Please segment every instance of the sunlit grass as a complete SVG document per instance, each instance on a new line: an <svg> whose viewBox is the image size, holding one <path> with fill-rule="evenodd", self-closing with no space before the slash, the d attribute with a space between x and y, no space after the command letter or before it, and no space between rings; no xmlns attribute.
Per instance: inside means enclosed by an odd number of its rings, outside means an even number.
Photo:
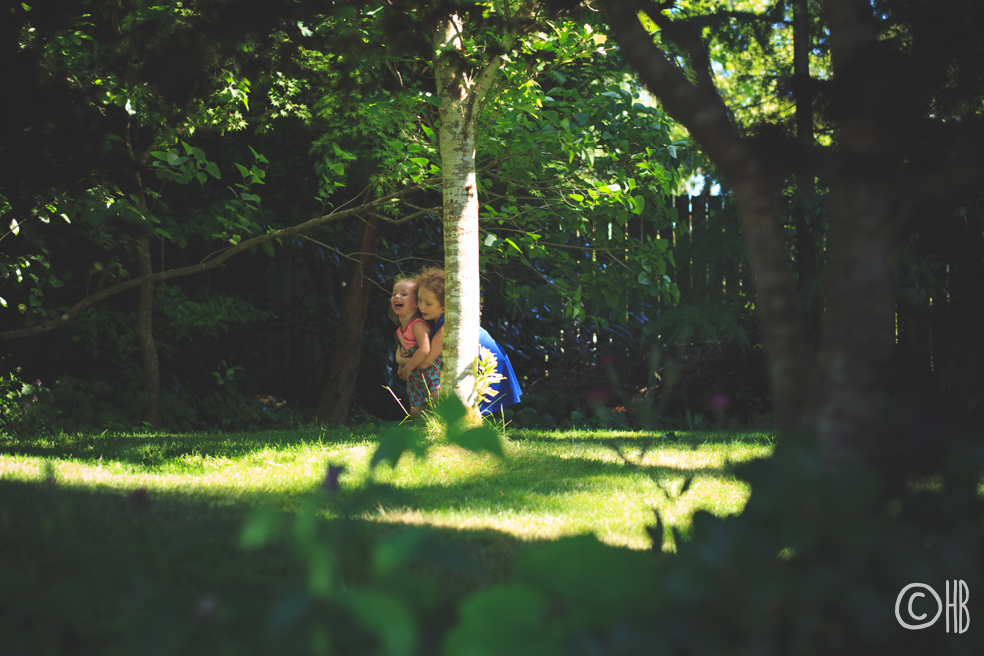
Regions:
<svg viewBox="0 0 984 656"><path fill-rule="evenodd" d="M368 464L378 440L373 433L341 429L333 431L301 431L236 435L113 435L17 440L0 437L0 478L27 482L41 480L45 463L51 463L59 486L125 493L143 487L153 496L212 504L241 503L290 510L323 479L326 464L343 465L342 495L359 493L373 480L404 493L396 502L386 499L358 515L364 520L386 524L428 525L447 529L496 531L526 542L589 533L609 544L641 549L652 546L645 527L654 523L653 508L658 509L665 523L686 530L695 511L706 510L720 516L740 512L750 490L730 474L727 463L767 456L772 450L767 436L754 434L677 433L675 442L655 434L606 431L512 431L504 444L505 459L475 454L436 441L426 459L405 456L393 470L384 464L370 474ZM686 477L693 477L687 494L676 496Z"/></svg>
<svg viewBox="0 0 984 656"><path fill-rule="evenodd" d="M504 445L505 458L476 454L434 439L427 458L403 457L394 469L384 464L371 473L368 464L379 442L379 430L334 430L245 434L146 434L0 439L0 636L10 653L150 653L149 645L172 645L172 654L284 653L265 625L279 600L289 600L308 573L288 538L259 549L244 549L241 533L256 509L292 514L314 507L328 521L345 514L361 529L344 534L363 543L333 542L342 576L357 586L377 543L414 533L407 528L421 526L469 565L422 565L419 573L451 598L507 578L518 555L540 542L575 534L593 534L606 543L644 549L652 546L645 527L654 523L652 508L658 508L665 522L685 530L694 511L702 508L719 515L740 512L750 491L730 474L726 463L767 456L772 449L765 435L677 434L678 441L647 434L594 431L555 432L513 431ZM327 492L321 487L328 464L345 467L338 490ZM676 496L686 477L694 477L688 493Z"/></svg>

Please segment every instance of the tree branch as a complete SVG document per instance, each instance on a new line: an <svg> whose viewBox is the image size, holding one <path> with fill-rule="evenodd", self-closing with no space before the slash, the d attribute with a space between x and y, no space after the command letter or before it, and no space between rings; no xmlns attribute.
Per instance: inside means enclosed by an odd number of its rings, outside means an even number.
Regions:
<svg viewBox="0 0 984 656"><path fill-rule="evenodd" d="M109 297L144 284L195 274L221 266L226 260L243 251L266 242L296 235L323 224L358 214L364 214L377 207L387 204L421 188L421 186L412 186L357 207L320 216L300 224L254 237L219 252L213 259L194 265L138 277L97 292L80 300L59 317L41 324L17 330L0 332L0 342L46 333L65 324L86 308ZM380 220L396 224L403 223L405 219L395 219L379 215Z"/></svg>
<svg viewBox="0 0 984 656"><path fill-rule="evenodd" d="M780 428L793 429L802 420L810 372L810 364L805 331L798 311L774 198L774 190L767 177L765 166L748 143L744 142L726 107L713 84L693 84L669 59L642 26L636 13L651 6L648 0L609 0L605 8L623 56L638 72L642 80L671 116L683 124L728 181L735 193L758 298L757 307L762 323L775 408Z"/></svg>
<svg viewBox="0 0 984 656"><path fill-rule="evenodd" d="M714 84L709 54L699 35L691 26L671 20L661 12L673 7L676 3L672 0L657 5L651 0L641 0L641 10L657 25L667 38L682 48L687 53L699 83L714 88Z"/></svg>

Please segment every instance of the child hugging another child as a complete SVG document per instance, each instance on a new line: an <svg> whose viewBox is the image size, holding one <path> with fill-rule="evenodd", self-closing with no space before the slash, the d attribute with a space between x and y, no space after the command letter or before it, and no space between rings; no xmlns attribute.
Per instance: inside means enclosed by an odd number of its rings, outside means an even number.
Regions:
<svg viewBox="0 0 984 656"><path fill-rule="evenodd" d="M436 400L440 387L440 380L443 363L441 357L444 330L445 272L437 268L428 268L421 272L414 282L405 279L398 282L397 287L402 283L416 284L416 309L420 317L430 325L430 330L426 337L417 336L417 342L422 345L412 358L413 352L400 350L396 355L400 378L408 382L407 390L410 401L410 413L413 418L418 417L426 404L432 398ZM519 402L522 392L508 357L487 331L479 327L479 345L488 349L496 356L496 372L502 375L501 382L490 384L493 397L481 403L480 410L481 414L492 413ZM394 286L394 305L397 297L397 288ZM402 325L410 326L410 319Z"/></svg>
<svg viewBox="0 0 984 656"><path fill-rule="evenodd" d="M405 279L398 281L394 288L394 295L391 305L404 331L414 320L420 322L412 329L418 345L416 352L402 348L406 346L401 337L401 348L396 354L399 377L408 382L407 389L410 402L410 416L417 418L430 398L436 399L439 390L442 365L441 355L444 324L445 276L443 269L429 268L421 272L415 280ZM405 319L396 311L397 289L401 284L409 286L414 299L414 308ZM404 301L404 313L406 305L408 301Z"/></svg>

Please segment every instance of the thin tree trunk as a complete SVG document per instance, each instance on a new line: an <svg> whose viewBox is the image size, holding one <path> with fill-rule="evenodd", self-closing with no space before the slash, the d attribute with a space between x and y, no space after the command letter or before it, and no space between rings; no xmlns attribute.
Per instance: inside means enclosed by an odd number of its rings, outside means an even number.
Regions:
<svg viewBox="0 0 984 656"><path fill-rule="evenodd" d="M159 364L153 334L152 316L153 312L154 286L152 282L146 282L139 287L138 317L138 339L140 347L143 372L143 387L149 398L149 405L144 409L142 420L150 424L156 431L159 427ZM152 271L149 236L141 235L137 240L138 271L141 277L151 275Z"/></svg>
<svg viewBox="0 0 984 656"><path fill-rule="evenodd" d="M359 255L359 261L352 263L346 288L347 292L334 342L335 346L327 374L327 380L318 403L314 419L324 423L345 423L358 377L363 330L371 287L366 277L373 264L377 241L379 218L375 215L370 215L360 223L355 236L355 246Z"/></svg>
<svg viewBox="0 0 984 656"><path fill-rule="evenodd" d="M159 428L159 363L153 335L153 317L154 283L150 279L139 286L137 315L138 343L140 348L143 377L143 390L148 396L148 403L142 414L142 421L150 424L155 431ZM126 131L127 139L126 145L132 169L131 176L135 185L135 195L140 213L145 216L150 213L143 190L139 164L134 156L128 122ZM144 278L153 274L150 246L151 229L148 223L146 227L147 232L137 237L137 249L138 277Z"/></svg>
<svg viewBox="0 0 984 656"><path fill-rule="evenodd" d="M478 351L480 299L477 177L475 168L477 120L481 104L497 73L501 62L497 56L476 77L458 69L454 58L442 54L435 63L438 93L441 99L439 140L442 168L446 287L445 310L446 320L442 351L443 368L441 380L442 395L454 391L467 407L477 406L475 394L476 359ZM461 49L461 18L453 15L436 36L436 51L450 46Z"/></svg>

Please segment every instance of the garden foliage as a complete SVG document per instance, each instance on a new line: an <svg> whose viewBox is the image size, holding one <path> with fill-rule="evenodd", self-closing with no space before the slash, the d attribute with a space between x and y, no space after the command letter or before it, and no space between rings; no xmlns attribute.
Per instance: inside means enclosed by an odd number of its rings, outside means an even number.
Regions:
<svg viewBox="0 0 984 656"><path fill-rule="evenodd" d="M434 587L428 572L468 571L468 563L452 547L415 528L381 541L368 540L362 528L348 519L321 523L310 512L297 518L289 531L272 515L257 515L243 532L244 545L256 547L269 540L287 540L307 565L308 579L271 611L271 628L301 654L329 646L367 653L405 654L430 653L490 655L535 654L774 654L921 653L977 654L984 646L981 632L946 633L942 617L934 627L915 633L900 627L895 616L896 595L910 582L925 582L941 592L947 580L964 580L972 591L984 583L981 555L984 550L984 447L967 435L955 438L920 468L902 455L878 468L865 465L835 472L824 465L815 447L798 435L788 435L779 441L773 457L736 467L733 473L750 484L753 492L742 515L722 518L698 511L688 532L664 529L658 515L652 528L653 550L642 552L606 546L589 536L562 539L521 554L509 579L455 598ZM421 436L401 429L384 437L372 461L397 466L403 452L426 454ZM375 494L394 494L395 490L367 489L365 498L343 500L338 494L338 472L329 467L325 482L329 505L343 514L358 511ZM461 433L452 432L448 440L468 447ZM458 415L442 409L450 422ZM687 482L676 494L687 494Z"/></svg>

